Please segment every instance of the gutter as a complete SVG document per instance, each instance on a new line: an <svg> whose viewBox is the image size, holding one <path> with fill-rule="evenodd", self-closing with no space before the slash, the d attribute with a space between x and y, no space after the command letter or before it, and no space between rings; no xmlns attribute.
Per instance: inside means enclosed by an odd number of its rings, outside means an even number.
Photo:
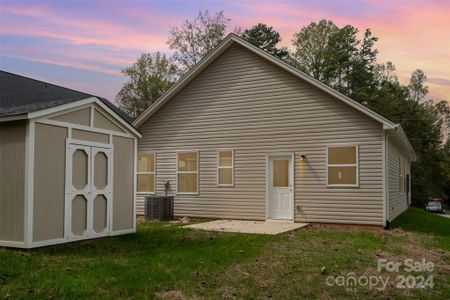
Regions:
<svg viewBox="0 0 450 300"><path fill-rule="evenodd" d="M400 124L396 124L394 128L390 129L385 129L385 131L389 133L388 136L391 136L398 139L400 145L406 153L408 157L412 162L417 160L417 156L412 146L401 125Z"/></svg>
<svg viewBox="0 0 450 300"><path fill-rule="evenodd" d="M29 118L28 114L19 114L21 115L4 116L0 116L0 122L14 121L17 120L24 120L29 119Z"/></svg>

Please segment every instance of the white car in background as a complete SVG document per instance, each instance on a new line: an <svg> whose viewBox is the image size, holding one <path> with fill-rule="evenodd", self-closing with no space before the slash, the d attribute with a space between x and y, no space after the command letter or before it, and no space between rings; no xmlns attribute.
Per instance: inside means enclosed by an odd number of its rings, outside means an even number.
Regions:
<svg viewBox="0 0 450 300"><path fill-rule="evenodd" d="M430 212L436 213L440 213L445 214L445 210L442 199L438 198L429 198L427 202L426 207L425 209Z"/></svg>

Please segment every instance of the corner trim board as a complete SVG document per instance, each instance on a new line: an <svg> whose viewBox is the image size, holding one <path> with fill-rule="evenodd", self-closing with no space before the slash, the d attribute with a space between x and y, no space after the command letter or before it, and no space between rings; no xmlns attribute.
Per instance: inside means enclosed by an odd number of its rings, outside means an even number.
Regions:
<svg viewBox="0 0 450 300"><path fill-rule="evenodd" d="M26 127L26 146L25 169L25 209L24 220L25 224L24 228L25 232L24 238L25 246L28 247L33 243L33 225L34 203L34 165L35 143L35 124L34 120L28 120Z"/></svg>

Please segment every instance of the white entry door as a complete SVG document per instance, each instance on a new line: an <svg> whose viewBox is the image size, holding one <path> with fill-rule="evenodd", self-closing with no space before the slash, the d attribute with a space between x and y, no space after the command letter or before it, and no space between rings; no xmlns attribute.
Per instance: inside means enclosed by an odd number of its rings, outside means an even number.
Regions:
<svg viewBox="0 0 450 300"><path fill-rule="evenodd" d="M268 214L268 219L289 220L293 220L294 216L293 183L294 183L293 160L293 156L289 155L284 156L269 156L268 163Z"/></svg>
<svg viewBox="0 0 450 300"><path fill-rule="evenodd" d="M70 143L67 143L66 154L66 190L65 213L65 235L67 239L74 240L109 235L111 226L112 196L112 150L108 147L100 147Z"/></svg>

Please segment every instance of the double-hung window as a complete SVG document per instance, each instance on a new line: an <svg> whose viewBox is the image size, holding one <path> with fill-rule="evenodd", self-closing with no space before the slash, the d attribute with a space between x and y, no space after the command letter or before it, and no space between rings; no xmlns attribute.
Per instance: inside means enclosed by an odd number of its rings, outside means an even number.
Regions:
<svg viewBox="0 0 450 300"><path fill-rule="evenodd" d="M327 185L330 186L355 187L359 185L359 179L358 150L358 146L354 145L350 145L348 146L329 146L327 149Z"/></svg>
<svg viewBox="0 0 450 300"><path fill-rule="evenodd" d="M198 151L193 151L187 152L177 152L177 194L198 194Z"/></svg>
<svg viewBox="0 0 450 300"><path fill-rule="evenodd" d="M234 186L234 150L219 150L217 156L217 182L218 186Z"/></svg>
<svg viewBox="0 0 450 300"><path fill-rule="evenodd" d="M154 152L149 154L142 154L138 155L137 170L137 181L138 183L137 188L137 192L142 193L151 193L151 194L155 193L155 156Z"/></svg>

